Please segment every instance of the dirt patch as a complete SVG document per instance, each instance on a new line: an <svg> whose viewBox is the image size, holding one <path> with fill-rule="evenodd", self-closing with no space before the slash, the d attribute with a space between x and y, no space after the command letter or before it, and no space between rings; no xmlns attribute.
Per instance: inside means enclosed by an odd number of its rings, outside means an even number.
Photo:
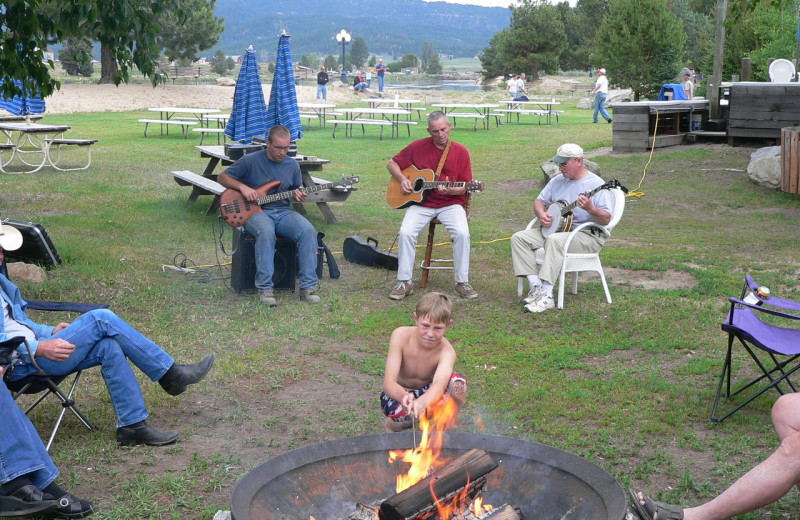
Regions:
<svg viewBox="0 0 800 520"><path fill-rule="evenodd" d="M631 270L627 269L608 267L603 267L607 278L613 285L626 285L632 288L640 288L648 290L655 289L690 289L696 286L698 282L694 277L687 273L669 269L663 272Z"/></svg>

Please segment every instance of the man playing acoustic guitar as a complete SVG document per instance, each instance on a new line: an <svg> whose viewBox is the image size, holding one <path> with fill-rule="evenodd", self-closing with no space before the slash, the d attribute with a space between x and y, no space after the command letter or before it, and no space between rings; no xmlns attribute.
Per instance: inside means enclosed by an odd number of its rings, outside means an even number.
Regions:
<svg viewBox="0 0 800 520"><path fill-rule="evenodd" d="M300 299L314 304L320 301L317 291L318 279L316 274L318 241L316 229L306 218L291 209L291 199L285 198L262 205L263 212L255 213L247 219L244 225L245 229L256 238L255 246L256 268L255 283L261 303L273 307L278 304L273 291L273 281L276 234L292 240L298 245ZM293 197L296 202L302 202L308 196L302 187L301 167L293 157L287 157L290 141L290 133L285 127L277 125L270 128L267 140L267 149L247 154L219 175L218 182L227 188L238 190L247 201L255 201L260 197L255 189L272 181L280 181L277 192L295 191Z"/></svg>
<svg viewBox="0 0 800 520"><path fill-rule="evenodd" d="M435 218L439 219L450 234L453 241L456 292L459 296L469 299L477 298L478 294L469 284L470 233L465 208L466 185L458 187L441 184L429 191L426 198L419 204L408 206L399 232L398 245L398 266L397 283L389 294L392 300L402 300L413 291L412 276L415 259L417 237L421 230ZM403 194L410 194L414 189L411 180L402 173L412 165L419 169L430 169L435 171L438 177L437 181L460 183L472 181L471 163L469 153L463 145L450 141L449 136L452 125L442 111L434 111L428 117L428 132L431 137L416 140L403 149L388 162L387 167L394 179L399 182Z"/></svg>
<svg viewBox="0 0 800 520"><path fill-rule="evenodd" d="M603 185L603 179L583 167L583 149L576 144L568 143L558 148L556 156L550 160L559 165L560 174L551 179L535 200L534 211L542 226L517 232L511 237L512 263L515 276L526 277L531 287L524 301L526 312L540 313L554 307L553 284L559 275L564 256L564 247L569 234L569 227L560 230L548 208L560 201L576 202L572 214L571 226L576 228L579 224L592 220L601 225L607 225L611 219L611 207L608 190L600 189L588 198L585 194ZM569 253L597 253L601 248L606 238L597 230L590 226L575 235L570 245ZM544 259L540 268L536 263L535 250L544 248Z"/></svg>

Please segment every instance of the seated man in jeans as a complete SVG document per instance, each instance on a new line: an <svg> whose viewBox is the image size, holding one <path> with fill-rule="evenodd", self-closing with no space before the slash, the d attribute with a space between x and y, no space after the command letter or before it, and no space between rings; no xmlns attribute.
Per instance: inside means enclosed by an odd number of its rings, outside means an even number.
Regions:
<svg viewBox="0 0 800 520"><path fill-rule="evenodd" d="M188 386L202 380L214 364L214 354L209 355L199 362L191 365L180 365L160 347L109 310L94 310L80 316L72 323L60 323L54 327L36 323L26 316L26 304L16 286L0 273L0 301L4 318L0 324L0 342L21 336L27 339L31 352L23 344L17 349L19 356L11 366L13 371L9 376L13 382L35 372L30 356L34 356L42 369L53 375L65 375L99 365L117 417L117 441L124 445L144 444L157 446L173 443L178 439L178 433L173 431L160 431L145 423L148 414L140 387L129 361L141 370L153 381L157 381L168 394L176 396L184 392ZM15 250L21 246L22 238L18 230L10 226L0 226L0 264L5 260L4 250Z"/></svg>
<svg viewBox="0 0 800 520"><path fill-rule="evenodd" d="M81 518L91 515L94 511L92 502L78 498L68 493L58 486L55 481L59 472L46 450L31 422L13 400L11 394L4 384L0 384L0 415L3 423L0 441L0 517L13 517L35 515L40 518ZM0 365L0 379L4 368Z"/></svg>

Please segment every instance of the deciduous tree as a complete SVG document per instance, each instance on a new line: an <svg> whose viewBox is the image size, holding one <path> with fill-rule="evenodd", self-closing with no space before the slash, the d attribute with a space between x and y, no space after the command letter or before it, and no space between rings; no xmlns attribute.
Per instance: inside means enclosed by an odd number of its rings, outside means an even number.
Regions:
<svg viewBox="0 0 800 520"><path fill-rule="evenodd" d="M69 75L76 76L80 75L86 77L90 77L94 70L92 62L92 47L91 42L86 39L78 38L68 38L65 42L59 54L59 60L63 68Z"/></svg>
<svg viewBox="0 0 800 520"><path fill-rule="evenodd" d="M438 55L434 48L433 44L429 42L423 42L420 62L422 71L431 74L440 74L442 71L442 66L439 60Z"/></svg>
<svg viewBox="0 0 800 520"><path fill-rule="evenodd" d="M339 64L336 56L328 54L325 58L323 63L327 70L332 71L337 69Z"/></svg>
<svg viewBox="0 0 800 520"><path fill-rule="evenodd" d="M633 90L635 100L658 91L663 84L671 82L680 72L684 60L683 51L686 37L681 23L672 13L669 6L669 0L610 0L609 10L597 35L597 52L594 57L595 65L602 66L608 70L609 82Z"/></svg>

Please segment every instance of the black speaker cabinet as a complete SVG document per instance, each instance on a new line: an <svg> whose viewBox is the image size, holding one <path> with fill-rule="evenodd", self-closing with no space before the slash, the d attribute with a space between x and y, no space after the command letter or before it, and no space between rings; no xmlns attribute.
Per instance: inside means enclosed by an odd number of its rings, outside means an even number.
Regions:
<svg viewBox="0 0 800 520"><path fill-rule="evenodd" d="M232 258L231 279L231 286L239 292L256 288L254 282L256 270L254 246L256 237L235 227L233 234L233 246L237 249ZM297 264L297 247L293 240L277 237L274 261L273 281L275 290L290 290L294 292L298 271Z"/></svg>
<svg viewBox="0 0 800 520"><path fill-rule="evenodd" d="M49 267L53 267L62 262L62 260L43 226L37 223L7 218L2 218L3 225L9 225L19 230L23 237L23 244L17 251L5 251L6 256L13 259L37 263Z"/></svg>

